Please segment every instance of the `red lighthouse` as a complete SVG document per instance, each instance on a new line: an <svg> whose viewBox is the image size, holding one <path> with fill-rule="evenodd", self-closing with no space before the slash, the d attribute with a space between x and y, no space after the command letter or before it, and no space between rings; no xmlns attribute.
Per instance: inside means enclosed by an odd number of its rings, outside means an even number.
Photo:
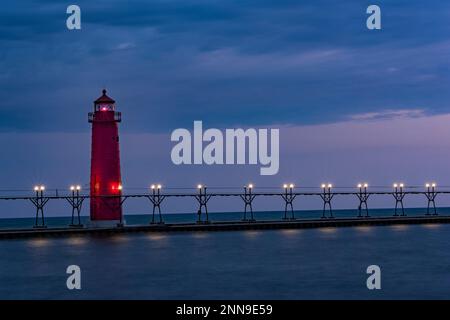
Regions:
<svg viewBox="0 0 450 320"><path fill-rule="evenodd" d="M119 143L118 123L121 122L121 113L115 111L115 101L106 95L106 90L103 90L103 95L94 102L94 112L89 113L89 121L92 125L91 173L90 180L90 219L95 224L116 224L122 221L121 192L122 192Z"/></svg>

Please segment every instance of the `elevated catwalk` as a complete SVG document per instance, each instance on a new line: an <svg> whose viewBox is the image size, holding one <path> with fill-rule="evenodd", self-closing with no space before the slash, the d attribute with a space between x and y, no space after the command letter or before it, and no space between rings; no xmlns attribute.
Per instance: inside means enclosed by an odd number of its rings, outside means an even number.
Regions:
<svg viewBox="0 0 450 320"><path fill-rule="evenodd" d="M345 218L323 219L309 220L255 221L251 222L247 221L220 222L180 224L162 224L134 225L110 228L57 228L35 229L6 229L0 231L0 239L39 237L81 235L110 235L124 233L153 232L190 232L203 231L201 232L222 231L251 230L286 229L325 228L334 227L376 226L399 225L426 224L435 224L450 223L450 216L428 216L408 217L404 216L394 217L360 218Z"/></svg>

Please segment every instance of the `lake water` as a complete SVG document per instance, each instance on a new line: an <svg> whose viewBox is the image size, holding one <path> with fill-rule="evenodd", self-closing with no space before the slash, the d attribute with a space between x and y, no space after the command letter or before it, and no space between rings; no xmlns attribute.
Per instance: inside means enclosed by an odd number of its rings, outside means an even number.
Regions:
<svg viewBox="0 0 450 320"><path fill-rule="evenodd" d="M0 240L0 299L229 299L408 299L425 298L450 299L450 224L390 226L250 231L165 233L155 234L147 233L105 236L73 236L67 237L6 240ZM80 266L82 274L82 289L70 291L66 287L66 267L73 264ZM381 266L381 290L368 290L366 286L366 267L373 264ZM1 219L1 227L28 227L32 220L24 219ZM166 221L177 222L195 219L194 215L166 215ZM211 214L213 220L240 219L241 214ZM149 216L129 216L126 220L130 223L148 223ZM257 213L256 218L279 218L281 213ZM67 218L49 218L49 225L67 224ZM391 215L391 211L371 210L373 215ZM423 213L423 209L410 209L408 215ZM317 212L301 213L305 217L317 217ZM345 216L355 212L339 211L336 216ZM448 213L448 209L440 209L440 213Z"/></svg>

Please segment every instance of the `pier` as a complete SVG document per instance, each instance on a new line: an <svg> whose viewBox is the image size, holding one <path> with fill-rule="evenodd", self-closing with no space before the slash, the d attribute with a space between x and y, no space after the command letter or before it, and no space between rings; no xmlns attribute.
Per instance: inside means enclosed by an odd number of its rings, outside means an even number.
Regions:
<svg viewBox="0 0 450 320"><path fill-rule="evenodd" d="M89 194L81 194L81 186L72 186L65 196L58 191L53 195L48 195L44 186L36 186L34 196L0 196L0 208L2 201L20 201L31 202L35 207L35 224L29 228L17 229L0 229L0 239L42 236L59 236L79 234L97 234L104 235L122 233L149 232L212 231L321 228L330 227L372 226L407 224L450 223L450 215L439 215L436 205L436 198L450 195L450 191L437 191L435 184L431 185L427 184L423 191L415 190L419 187L413 187L407 191L402 184L395 184L393 191L368 191L367 184L358 184L356 191L333 191L331 184L322 184L322 192L295 192L293 184L284 184L281 192L254 192L254 185L250 184L244 187L243 192L210 192L205 185L198 185L195 192L182 193L178 192L163 192L161 184L155 184L145 193L94 196ZM92 226L82 226L80 218L82 203L86 200L92 201L93 197L98 201L113 198L122 205L126 201L138 198L147 198L153 210L147 224L137 225L124 225L122 215L118 224L104 227ZM187 223L164 223L162 206L171 199L180 197L191 199L192 203L197 205L198 220ZM226 197L234 198L243 205L242 220L238 221L210 221L208 213L208 207L213 198ZM47 227L45 220L45 208L47 204L57 200L62 200L71 205L71 219L67 227ZM258 220L253 211L252 203L261 197L269 197L281 199L284 203L282 214L278 220ZM294 205L296 201L301 201L301 197L317 197L323 201L322 215L315 218L306 219L295 215ZM368 203L368 199L377 196L388 196L395 205L394 214L390 216L378 217L371 217ZM354 197L359 203L357 210L358 214L354 216L336 218L333 214L332 203L336 197ZM427 206L423 210L423 214L408 217L405 212L403 203L405 198L412 197L422 197Z"/></svg>
<svg viewBox="0 0 450 320"><path fill-rule="evenodd" d="M213 222L206 224L188 223L166 224L135 225L107 228L88 228L84 227L74 228L56 228L34 229L7 229L0 231L0 239L26 238L35 237L55 237L77 235L92 235L105 236L117 234L142 233L181 232L207 232L228 231L251 230L301 229L322 228L368 226L410 225L419 224L435 224L450 223L450 216L436 216L402 217L398 218L394 217L360 218L346 218L303 220L258 221L251 222L247 221L235 221Z"/></svg>

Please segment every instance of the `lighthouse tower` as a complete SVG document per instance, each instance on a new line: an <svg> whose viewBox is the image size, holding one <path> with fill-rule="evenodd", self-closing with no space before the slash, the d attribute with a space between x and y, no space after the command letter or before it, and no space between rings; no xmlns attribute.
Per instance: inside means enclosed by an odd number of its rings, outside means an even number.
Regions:
<svg viewBox="0 0 450 320"><path fill-rule="evenodd" d="M109 226L116 224L122 221L121 193L122 191L120 162L118 123L121 122L121 113L115 111L115 101L106 94L106 90L103 90L103 95L94 101L94 112L89 113L89 121L92 125L91 173L90 180L90 217L91 221L94 225Z"/></svg>

